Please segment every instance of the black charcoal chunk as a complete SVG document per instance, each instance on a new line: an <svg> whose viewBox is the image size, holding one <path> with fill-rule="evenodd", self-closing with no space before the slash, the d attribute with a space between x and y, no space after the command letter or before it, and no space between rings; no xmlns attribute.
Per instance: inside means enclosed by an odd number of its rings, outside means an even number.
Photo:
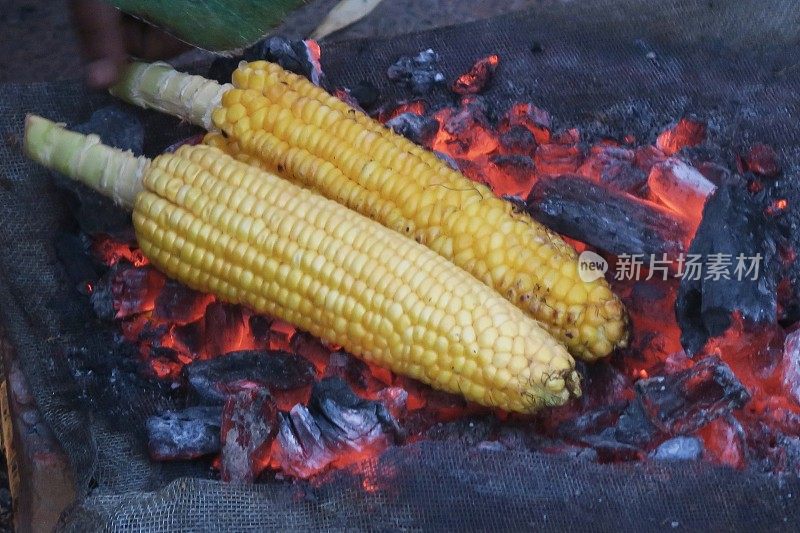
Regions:
<svg viewBox="0 0 800 533"><path fill-rule="evenodd" d="M653 459L663 461L690 461L699 459L703 451L703 445L701 440L695 437L682 436L678 436L664 442L648 455Z"/></svg>
<svg viewBox="0 0 800 533"><path fill-rule="evenodd" d="M586 243L601 250L615 254L640 254L658 257L665 253L672 259L684 252L684 243L690 236L690 230L680 221L655 205L579 176L570 175L538 180L533 187L526 203L531 216L559 233Z"/></svg>
<svg viewBox="0 0 800 533"><path fill-rule="evenodd" d="M85 236L77 235L73 233L63 233L55 240L55 250L57 256L64 268L72 283L76 286L85 286L86 283L97 279L99 275L91 256L88 252L89 244Z"/></svg>
<svg viewBox="0 0 800 533"><path fill-rule="evenodd" d="M399 115L386 122L385 126L402 135L418 145L425 145L432 140L439 130L439 122L434 118L421 116L414 113L407 112Z"/></svg>
<svg viewBox="0 0 800 533"><path fill-rule="evenodd" d="M266 60L278 64L285 69L305 77L318 85L325 86L325 81L323 75L309 51L307 43L302 40L292 40L277 36L270 36L249 47L240 55L231 58L219 57L212 64L209 70L208 77L222 83L229 83L233 72L238 66L241 61L250 61Z"/></svg>
<svg viewBox="0 0 800 533"><path fill-rule="evenodd" d="M307 360L300 356L281 351L252 350L233 352L211 359L191 362L183 368L183 377L190 390L202 401L212 403L223 403L226 399L226 392L235 388L233 385L240 382L247 382L259 384L273 391L291 390L309 385L314 381L315 373L314 366Z"/></svg>
<svg viewBox="0 0 800 533"><path fill-rule="evenodd" d="M424 95L428 93L435 87L444 83L445 77L437 68L439 58L438 54L431 49L427 49L413 57L403 56L388 68L387 75L390 80L401 84L410 89L413 94Z"/></svg>
<svg viewBox="0 0 800 533"><path fill-rule="evenodd" d="M180 411L169 411L157 416L150 417L146 423L149 454L156 461L181 460L189 460L218 452L220 448L220 432L222 417L222 407L191 407Z"/></svg>
<svg viewBox="0 0 800 533"><path fill-rule="evenodd" d="M681 330L681 343L689 356L698 353L709 339L721 335L730 327L733 313L738 312L743 319L752 324L769 325L775 323L777 318L777 269L780 263L776 258L777 245L763 211L743 187L736 185L723 185L706 202L702 219L688 252L689 256L699 256L705 261L714 254L722 254L730 258L729 279L708 279L706 271L700 276L682 276L676 305L676 317ZM742 275L735 273L740 254L744 257L743 263L746 268L758 264L758 273L742 271Z"/></svg>
<svg viewBox="0 0 800 533"><path fill-rule="evenodd" d="M646 415L652 423L667 434L676 435L692 433L718 417L728 415L734 410L741 408L749 401L750 395L728 366L719 357L714 356L701 359L693 366L685 370L665 376L659 376L636 382L637 395Z"/></svg>
<svg viewBox="0 0 800 533"><path fill-rule="evenodd" d="M652 443L658 438L663 435L662 431L651 422L638 398L630 402L619 418L613 429L613 433L614 439L622 443L642 448L646 447Z"/></svg>

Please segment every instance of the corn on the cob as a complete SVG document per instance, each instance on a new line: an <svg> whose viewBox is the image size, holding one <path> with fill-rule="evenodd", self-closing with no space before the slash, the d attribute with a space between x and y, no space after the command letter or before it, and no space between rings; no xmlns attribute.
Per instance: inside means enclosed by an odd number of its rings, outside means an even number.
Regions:
<svg viewBox="0 0 800 533"><path fill-rule="evenodd" d="M84 182L133 209L134 226L143 252L155 266L191 287L291 322L327 341L339 344L366 360L485 405L520 412L532 412L546 405L558 405L580 392L573 359L561 345L529 317L490 288L429 249L338 204L269 173L237 161L210 146L183 146L174 154L164 154L151 161L101 145L97 138L67 131L52 122L31 115L26 122L26 150L33 159Z"/></svg>
<svg viewBox="0 0 800 533"><path fill-rule="evenodd" d="M241 65L233 75L234 88L215 85L200 92L197 77L182 77L163 65L137 65L115 93L132 102L169 111L183 106L200 116L204 94L214 94L220 105L211 115L214 125L228 137L212 133L205 140L250 164L257 164L314 190L424 244L495 289L540 322L578 357L591 360L604 356L627 342L626 317L622 304L602 278L588 283L580 279L576 252L559 237L491 193L487 187L472 182L440 161L436 156L395 134L304 79L264 61ZM208 114L199 123L208 127Z"/></svg>

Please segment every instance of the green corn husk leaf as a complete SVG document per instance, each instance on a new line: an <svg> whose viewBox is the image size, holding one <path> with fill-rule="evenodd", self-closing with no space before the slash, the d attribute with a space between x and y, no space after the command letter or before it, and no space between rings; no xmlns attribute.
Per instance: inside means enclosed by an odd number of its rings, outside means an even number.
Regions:
<svg viewBox="0 0 800 533"><path fill-rule="evenodd" d="M212 51L227 51L242 48L254 43L279 24L289 12L305 3L305 0L111 0L112 4L126 12L165 30L189 44Z"/></svg>

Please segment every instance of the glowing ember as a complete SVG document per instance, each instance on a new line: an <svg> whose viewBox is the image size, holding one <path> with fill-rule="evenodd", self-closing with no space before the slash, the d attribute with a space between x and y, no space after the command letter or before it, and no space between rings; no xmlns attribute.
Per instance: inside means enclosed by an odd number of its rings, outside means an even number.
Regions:
<svg viewBox="0 0 800 533"><path fill-rule="evenodd" d="M705 139L706 131L706 125L699 121L687 118L683 118L673 127L663 132L658 138L656 142L656 147L660 149L663 153L669 156L677 153L684 148L700 145Z"/></svg>

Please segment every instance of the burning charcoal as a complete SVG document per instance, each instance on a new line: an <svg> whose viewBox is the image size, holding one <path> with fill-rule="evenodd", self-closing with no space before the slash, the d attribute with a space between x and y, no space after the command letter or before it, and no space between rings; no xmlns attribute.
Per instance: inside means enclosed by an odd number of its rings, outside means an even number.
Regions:
<svg viewBox="0 0 800 533"><path fill-rule="evenodd" d="M578 170L578 174L585 176L601 183L610 185L614 189L634 194L638 193L647 182L647 175L634 166L634 152L630 149L602 146L592 148L590 155Z"/></svg>
<svg viewBox="0 0 800 533"><path fill-rule="evenodd" d="M256 345L264 345L268 343L270 335L272 320L262 315L252 315L249 319L249 325L251 334Z"/></svg>
<svg viewBox="0 0 800 533"><path fill-rule="evenodd" d="M645 412L652 423L668 434L686 434L695 431L709 422L734 410L740 408L749 401L750 397L747 391L728 366L716 356L703 358L688 370L665 376L660 376L636 382L637 393Z"/></svg>
<svg viewBox="0 0 800 533"><path fill-rule="evenodd" d="M303 404L296 404L288 414L281 413L279 417L279 428L273 460L277 462L283 472L293 476L305 479L323 470L334 460L335 456L327 447L323 439L322 432L309 410Z"/></svg>
<svg viewBox="0 0 800 533"><path fill-rule="evenodd" d="M269 464L271 446L277 431L277 411L274 402L266 389L262 388L246 389L233 396L229 397L223 410L221 432L221 476L223 481L241 483L252 483Z"/></svg>
<svg viewBox="0 0 800 533"><path fill-rule="evenodd" d="M162 290L156 298L153 317L178 324L185 324L196 321L202 317L211 298L208 296L193 290L174 280L167 279Z"/></svg>
<svg viewBox="0 0 800 533"><path fill-rule="evenodd" d="M222 407L191 407L180 411L169 411L157 416L151 417L146 421L146 427L148 438L148 446L150 457L157 461L178 460L189 460L218 452L220 448L220 433L222 414Z"/></svg>
<svg viewBox="0 0 800 533"><path fill-rule="evenodd" d="M706 125L702 122L698 120L689 118L683 118L674 126L661 133L657 139L656 143L656 147L669 156L676 154L685 147L692 147L700 144L705 140L706 130Z"/></svg>
<svg viewBox="0 0 800 533"><path fill-rule="evenodd" d="M576 146L557 144L545 144L537 147L535 154L535 161L537 173L540 177L552 177L567 174L574 174L582 163L583 155L580 148Z"/></svg>
<svg viewBox="0 0 800 533"><path fill-rule="evenodd" d="M704 177L698 170L675 158L670 158L654 166L648 177L648 186L650 191L663 203L692 222L695 227L699 224L706 200L715 190L716 186Z"/></svg>
<svg viewBox="0 0 800 533"><path fill-rule="evenodd" d="M112 283L117 267L112 267L106 275L96 281L92 286L90 293L90 301L96 315L103 320L113 320L117 314L114 308L114 298L112 288Z"/></svg>
<svg viewBox="0 0 800 533"><path fill-rule="evenodd" d="M608 252L616 254L641 254L660 257L663 252L674 258L684 251L684 242L689 240L688 230L666 209L578 176L561 176L563 177L539 180L534 186L527 200L527 207L532 217L558 232Z"/></svg>
<svg viewBox="0 0 800 533"><path fill-rule="evenodd" d="M231 58L219 57L212 64L208 73L208 77L222 83L229 83L233 72L241 61L250 61L265 60L276 63L285 69L305 77L317 85L324 85L324 77L319 62L319 47L314 41L290 40L277 36L271 36L246 49L242 55Z"/></svg>
<svg viewBox="0 0 800 533"><path fill-rule="evenodd" d="M203 401L213 403L223 403L226 399L225 392L231 384L244 381L262 385L273 391L289 390L303 387L312 383L315 376L315 370L312 364L302 357L284 352L260 351L259 350L234 352L222 356L202 361L194 361L183 368L183 376L191 391Z"/></svg>
<svg viewBox="0 0 800 533"><path fill-rule="evenodd" d="M384 405L379 402L360 399L343 380L336 378L328 378L316 383L312 391L310 407L314 413L323 415L317 416L317 420L322 423L326 421L333 425L335 432L328 435L329 441L333 442L334 433L338 436L334 439L342 444L357 448L368 443L363 440L370 441L377 440L380 434L388 438L393 442L401 437L402 431L397 423L387 410Z"/></svg>
<svg viewBox="0 0 800 533"><path fill-rule="evenodd" d="M703 451L703 445L701 440L695 437L679 436L664 442L655 450L648 455L653 459L663 461L691 461L699 459L702 455Z"/></svg>
<svg viewBox="0 0 800 533"><path fill-rule="evenodd" d="M461 75L453 84L451 89L454 93L462 95L474 94L481 93L494 76L499 66L500 59L497 54L493 54L476 61L469 71Z"/></svg>
<svg viewBox="0 0 800 533"><path fill-rule="evenodd" d="M111 282L111 289L117 318L124 318L133 315L153 310L156 298L165 282L165 278L159 273L150 267L138 268L123 268L115 271L114 277Z"/></svg>
<svg viewBox="0 0 800 533"><path fill-rule="evenodd" d="M720 335L731 326L733 313L738 312L742 319L754 324L774 324L777 316L776 273L777 263L776 259L777 247L774 237L770 234L762 211L746 190L739 186L727 185L718 188L706 204L702 220L689 250L689 256L698 257L707 262L715 257L730 258L728 278L708 276L708 265L699 275L686 272L682 276L676 308L676 313L681 330L681 343L689 356L699 352L709 339Z"/></svg>
<svg viewBox="0 0 800 533"><path fill-rule="evenodd" d="M248 321L241 306L214 301L206 309L204 320L205 343L204 348L207 355L213 357L235 350L241 346L248 328Z"/></svg>
<svg viewBox="0 0 800 533"><path fill-rule="evenodd" d="M536 143L541 144L548 144L551 140L551 134L552 120L548 112L532 104L519 103L512 106L500 124L500 131L507 131L516 126L521 126L529 130L534 136Z"/></svg>
<svg viewBox="0 0 800 533"><path fill-rule="evenodd" d="M510 126L507 131L503 132L500 137L500 143L504 152L510 155L529 155L534 154L537 146L535 138L531 132L523 126L519 125Z"/></svg>
<svg viewBox="0 0 800 533"><path fill-rule="evenodd" d="M297 477L306 478L318 473L330 464L345 464L371 451L377 452L403 436L397 423L385 407L380 403L361 399L352 392L344 381L337 378L327 378L314 385L309 407L298 404L286 415L281 416L276 448L275 459L284 472Z"/></svg>
<svg viewBox="0 0 800 533"><path fill-rule="evenodd" d="M743 157L743 162L746 169L755 174L768 178L774 178L780 175L782 168L778 162L778 158L773 148L767 145L758 143L754 145L749 151L747 155Z"/></svg>
<svg viewBox="0 0 800 533"><path fill-rule="evenodd" d="M440 58L432 49L428 49L413 57L403 56L387 69L387 75L390 80L401 83L411 90L412 94L421 95L429 93L435 86L443 84L445 80L444 75L435 68Z"/></svg>
<svg viewBox="0 0 800 533"><path fill-rule="evenodd" d="M509 195L521 197L527 196L535 180L535 167L533 159L524 155L494 155L489 158L493 166L485 167L486 176L485 180L490 186L496 195Z"/></svg>
<svg viewBox="0 0 800 533"><path fill-rule="evenodd" d="M419 145L427 145L433 138L439 130L439 123L434 118L421 116L413 113L403 113L386 122L386 126L396 132L404 136L413 142Z"/></svg>
<svg viewBox="0 0 800 533"><path fill-rule="evenodd" d="M667 159L667 156L662 151L655 147L650 145L647 145L636 149L634 159L634 164L641 170L649 174L653 166Z"/></svg>

